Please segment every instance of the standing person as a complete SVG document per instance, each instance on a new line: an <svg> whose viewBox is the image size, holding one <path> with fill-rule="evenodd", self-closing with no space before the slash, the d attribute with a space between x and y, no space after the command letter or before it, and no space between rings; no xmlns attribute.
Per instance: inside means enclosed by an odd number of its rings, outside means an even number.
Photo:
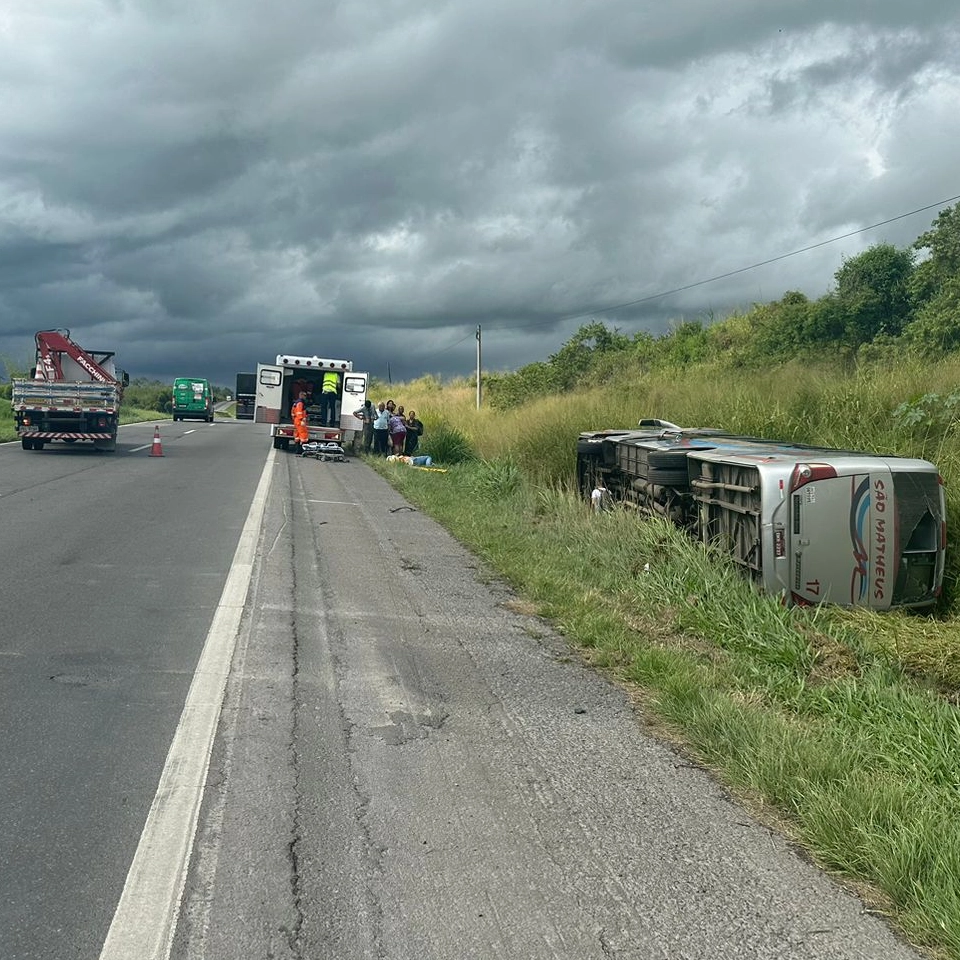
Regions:
<svg viewBox="0 0 960 960"><path fill-rule="evenodd" d="M323 425L329 427L335 427L339 425L337 419L337 405L340 377L336 371L326 371L323 376L320 399L320 418Z"/></svg>
<svg viewBox="0 0 960 960"><path fill-rule="evenodd" d="M419 439L422 436L424 428L422 423L416 416L416 411L412 410L406 418L406 435L404 451L405 455L412 456L418 447Z"/></svg>
<svg viewBox="0 0 960 960"><path fill-rule="evenodd" d="M404 450L406 434L406 421L399 409L393 412L389 419L389 431L393 454L397 456L402 456Z"/></svg>
<svg viewBox="0 0 960 960"><path fill-rule="evenodd" d="M389 423L390 413L385 404L382 400L377 407L377 412L373 427L373 435L374 439L373 450L374 455L387 456L388 452Z"/></svg>
<svg viewBox="0 0 960 960"><path fill-rule="evenodd" d="M304 394L304 399L305 407L309 409L313 404L313 392L315 384L303 377L292 382L291 387L290 396L295 398L299 397L301 393Z"/></svg>
<svg viewBox="0 0 960 960"><path fill-rule="evenodd" d="M609 491L604 485L602 480L598 480L596 485L591 494L591 501L594 511L598 513L610 508L610 495Z"/></svg>
<svg viewBox="0 0 960 960"><path fill-rule="evenodd" d="M309 441L308 418L306 403L306 393L301 391L298 396L291 409L292 418L294 427L295 448L297 452L302 452L302 446Z"/></svg>
<svg viewBox="0 0 960 960"><path fill-rule="evenodd" d="M363 453L369 453L373 442L373 434L374 424L377 415L377 411L371 400L367 398L362 407L355 411L352 415L362 421L362 449Z"/></svg>

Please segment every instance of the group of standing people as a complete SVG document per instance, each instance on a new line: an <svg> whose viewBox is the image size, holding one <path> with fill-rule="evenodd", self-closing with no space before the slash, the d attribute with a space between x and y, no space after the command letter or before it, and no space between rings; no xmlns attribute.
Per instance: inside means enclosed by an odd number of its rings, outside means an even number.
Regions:
<svg viewBox="0 0 960 960"><path fill-rule="evenodd" d="M375 405L368 399L360 409L354 412L354 416L363 421L363 452L385 457L389 455L400 456L410 456L414 455L424 430L423 423L417 418L414 410L405 413L403 405L397 405L393 399L382 401Z"/></svg>

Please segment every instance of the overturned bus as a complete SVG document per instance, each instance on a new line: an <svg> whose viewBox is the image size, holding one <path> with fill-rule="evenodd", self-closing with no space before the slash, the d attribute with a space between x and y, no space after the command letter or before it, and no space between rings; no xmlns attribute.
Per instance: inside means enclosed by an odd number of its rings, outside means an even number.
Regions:
<svg viewBox="0 0 960 960"><path fill-rule="evenodd" d="M601 482L615 501L649 515L661 515L687 530L695 539L727 553L764 592L779 595L789 604L836 604L877 609L933 607L942 592L946 546L946 510L942 480L935 465L925 460L847 451L740 436L706 428L683 428L662 420L641 420L637 430L608 430L580 434L577 451L578 484L585 497Z"/></svg>

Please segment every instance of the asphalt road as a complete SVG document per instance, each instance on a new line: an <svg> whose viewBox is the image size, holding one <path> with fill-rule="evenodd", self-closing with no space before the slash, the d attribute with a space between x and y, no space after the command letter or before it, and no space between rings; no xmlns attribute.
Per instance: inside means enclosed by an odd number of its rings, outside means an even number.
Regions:
<svg viewBox="0 0 960 960"><path fill-rule="evenodd" d="M3 960L97 959L109 929L145 930L163 904L124 885L134 855L168 866L140 836L158 807L153 794L187 764L172 748L193 708L211 644L245 538L248 513L256 521L248 590L241 598L208 776L194 784L202 801L186 880L173 882L176 960L372 960L741 958L897 960L914 957L862 903L810 865L728 798L711 777L650 736L625 694L579 663L544 623L521 612L512 594L445 533L360 462L324 463L272 451L262 426L246 423L166 424L163 428L164 459L147 457L153 427L125 428L117 457L0 447L0 533L8 574L0 587L4 630L0 644L0 941ZM134 944L109 960L148 956Z"/></svg>
<svg viewBox="0 0 960 960"><path fill-rule="evenodd" d="M124 426L116 454L97 454L85 444L51 444L42 451L23 451L18 443L0 445L0 538L4 574L0 581L0 957L4 960L59 960L98 957L144 823L206 634L225 580L269 444L246 424L160 422L162 458L149 456L155 425Z"/></svg>

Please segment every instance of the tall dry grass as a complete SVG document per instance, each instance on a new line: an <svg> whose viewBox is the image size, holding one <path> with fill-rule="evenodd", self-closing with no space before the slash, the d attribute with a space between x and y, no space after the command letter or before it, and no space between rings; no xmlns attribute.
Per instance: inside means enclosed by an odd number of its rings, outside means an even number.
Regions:
<svg viewBox="0 0 960 960"><path fill-rule="evenodd" d="M957 443L950 405L936 398L953 394L960 363L913 364L849 373L827 364L748 374L719 368L651 375L561 396L538 398L516 410L477 409L472 387L411 399L426 425L424 444L441 424L467 436L478 458L437 474L378 464L403 493L439 520L505 578L593 664L616 673L671 736L707 764L742 798L779 817L785 830L824 865L864 885L874 907L888 913L911 940L960 959L960 663L960 625L950 605L934 616L826 609L793 610L757 593L724 560L703 550L665 523L618 511L595 515L573 490L576 438L582 430L632 427L641 415L802 442L930 458L945 475L952 529L957 529ZM950 550L950 576L955 579L956 551Z"/></svg>

